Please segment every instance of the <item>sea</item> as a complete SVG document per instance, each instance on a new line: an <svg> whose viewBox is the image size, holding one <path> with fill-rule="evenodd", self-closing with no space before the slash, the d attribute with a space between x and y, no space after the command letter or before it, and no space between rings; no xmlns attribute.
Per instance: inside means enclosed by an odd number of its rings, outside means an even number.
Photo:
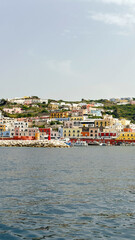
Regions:
<svg viewBox="0 0 135 240"><path fill-rule="evenodd" d="M19 240L23 239L28 240L48 240L52 239L59 240L82 240L109 239L114 240L135 239L135 146L88 146L90 147L57 148L33 148L1 147L0 152L0 240Z"/></svg>

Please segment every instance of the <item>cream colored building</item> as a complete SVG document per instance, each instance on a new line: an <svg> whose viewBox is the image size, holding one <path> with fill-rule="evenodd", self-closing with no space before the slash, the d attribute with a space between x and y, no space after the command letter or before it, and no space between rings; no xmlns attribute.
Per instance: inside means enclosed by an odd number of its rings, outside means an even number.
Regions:
<svg viewBox="0 0 135 240"><path fill-rule="evenodd" d="M53 102L49 104L48 107L49 109L54 110L58 110L59 108L59 104L57 103L53 103Z"/></svg>
<svg viewBox="0 0 135 240"><path fill-rule="evenodd" d="M74 117L71 117L70 120L73 121L80 121L84 120L84 117L82 116L78 116Z"/></svg>
<svg viewBox="0 0 135 240"><path fill-rule="evenodd" d="M82 128L63 128L63 137L65 138L66 137L70 138L73 137L77 138L81 137Z"/></svg>
<svg viewBox="0 0 135 240"><path fill-rule="evenodd" d="M121 123L124 127L128 125L130 125L131 120L130 122L130 120L122 119L120 121Z"/></svg>

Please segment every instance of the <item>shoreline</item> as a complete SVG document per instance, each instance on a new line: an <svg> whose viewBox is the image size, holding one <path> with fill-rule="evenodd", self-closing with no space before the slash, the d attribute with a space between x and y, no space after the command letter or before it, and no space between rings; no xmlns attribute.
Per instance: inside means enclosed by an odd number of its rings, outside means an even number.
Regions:
<svg viewBox="0 0 135 240"><path fill-rule="evenodd" d="M0 140L0 147L40 147L45 148L50 147L50 148L54 147L54 148L58 147L56 148L69 148L69 146L63 142L58 140Z"/></svg>

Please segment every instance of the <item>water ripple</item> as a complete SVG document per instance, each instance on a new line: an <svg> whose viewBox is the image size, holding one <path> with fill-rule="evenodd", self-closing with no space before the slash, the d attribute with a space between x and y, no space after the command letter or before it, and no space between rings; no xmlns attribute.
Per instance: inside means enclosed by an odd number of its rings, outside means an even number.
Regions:
<svg viewBox="0 0 135 240"><path fill-rule="evenodd" d="M113 240L124 239L134 239L135 217L134 202L135 204L135 161L134 163L135 148L131 147L127 148L120 148L110 147L106 148L94 147L96 148L74 149L54 149L14 148L0 148L0 154L1 158L0 165L0 183L1 188L0 201L0 239L13 240L28 239L37 240L41 239L76 240L111 239Z"/></svg>

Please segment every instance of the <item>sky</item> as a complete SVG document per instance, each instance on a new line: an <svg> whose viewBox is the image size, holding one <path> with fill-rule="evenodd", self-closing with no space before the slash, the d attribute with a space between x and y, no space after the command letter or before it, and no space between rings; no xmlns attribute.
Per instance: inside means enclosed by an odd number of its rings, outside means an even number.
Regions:
<svg viewBox="0 0 135 240"><path fill-rule="evenodd" d="M0 98L10 98L36 95L46 99L50 98L55 99L71 100L108 98L117 97L134 97L135 81L135 0L18 0L0 0L0 94Z"/></svg>

